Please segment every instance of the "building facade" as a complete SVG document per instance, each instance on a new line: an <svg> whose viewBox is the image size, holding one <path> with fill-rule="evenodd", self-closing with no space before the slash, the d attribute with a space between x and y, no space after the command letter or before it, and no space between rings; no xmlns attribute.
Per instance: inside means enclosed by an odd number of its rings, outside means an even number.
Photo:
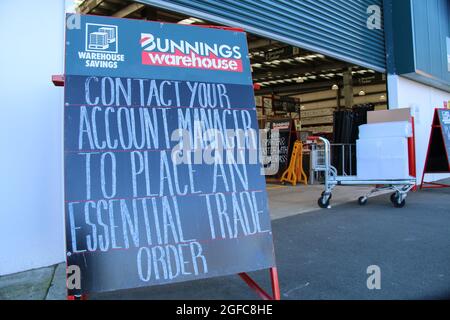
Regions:
<svg viewBox="0 0 450 320"><path fill-rule="evenodd" d="M147 5L228 26L241 28L250 33L376 71L387 75L389 108L411 108L416 123L417 173L421 178L434 109L443 107L450 99L450 0L434 0L274 1L263 1L141 0L121 9L122 14ZM0 141L4 152L0 160L1 184L0 241L0 276L49 265L64 261L63 166L63 90L53 87L50 80L53 74L63 74L65 12L69 1L42 0L25 2L5 1L0 2L0 41L5 45L0 52L1 87L0 96L2 114L0 126ZM87 1L81 4L81 8L96 5L103 1ZM432 176L428 180L444 178L441 176Z"/></svg>

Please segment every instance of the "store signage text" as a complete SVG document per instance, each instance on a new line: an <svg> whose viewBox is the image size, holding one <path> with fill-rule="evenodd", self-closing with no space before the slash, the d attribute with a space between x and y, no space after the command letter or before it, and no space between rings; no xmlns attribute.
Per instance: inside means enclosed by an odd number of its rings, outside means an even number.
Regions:
<svg viewBox="0 0 450 320"><path fill-rule="evenodd" d="M125 55L119 53L119 36L118 27L114 25L106 25L102 24L86 23L85 30L86 28L85 41L85 51L78 51L78 58L85 61L85 67L94 68L117 69L119 63L125 61Z"/></svg>
<svg viewBox="0 0 450 320"><path fill-rule="evenodd" d="M142 33L140 42L143 49L142 56L142 63L148 65L170 67L189 68L222 71L239 72L243 71L241 48L238 46L231 46L224 44L220 45L216 43L210 45L206 43L197 41L192 43L183 40L177 41L156 37L152 34L148 33Z"/></svg>

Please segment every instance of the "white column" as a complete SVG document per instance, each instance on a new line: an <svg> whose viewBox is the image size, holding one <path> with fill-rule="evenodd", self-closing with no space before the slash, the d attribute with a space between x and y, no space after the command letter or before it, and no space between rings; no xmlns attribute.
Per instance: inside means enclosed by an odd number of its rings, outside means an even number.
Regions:
<svg viewBox="0 0 450 320"><path fill-rule="evenodd" d="M421 182L430 135L435 108L443 108L445 101L450 101L450 93L398 76L388 75L389 109L400 108L411 108L412 114L415 118L416 146L416 153L417 173L418 181ZM428 175L425 181L435 181L449 177L450 175Z"/></svg>
<svg viewBox="0 0 450 320"><path fill-rule="evenodd" d="M64 0L17 1L13 0L1 0L0 5L0 112L0 251L0 275L8 274L50 265L64 261L63 150L63 89L54 87L51 82L52 74L63 74L64 30Z"/></svg>

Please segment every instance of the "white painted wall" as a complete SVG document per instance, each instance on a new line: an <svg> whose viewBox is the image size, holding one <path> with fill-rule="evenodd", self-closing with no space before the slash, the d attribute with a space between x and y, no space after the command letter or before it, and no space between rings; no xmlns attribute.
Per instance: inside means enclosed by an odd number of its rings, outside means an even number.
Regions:
<svg viewBox="0 0 450 320"><path fill-rule="evenodd" d="M0 5L0 148L0 275L8 274L54 264L64 260L63 181L63 89L54 87L51 82L51 74L63 74L64 12L64 0L49 0L29 1L1 0Z"/></svg>
<svg viewBox="0 0 450 320"><path fill-rule="evenodd" d="M450 93L436 89L420 83L398 76L388 76L389 103L390 108L405 108L410 107L415 118L416 137L417 177L420 184L422 176L431 131L431 127L435 108L443 108L445 101L450 101ZM443 179L449 177L450 175L427 175L425 179L427 182Z"/></svg>

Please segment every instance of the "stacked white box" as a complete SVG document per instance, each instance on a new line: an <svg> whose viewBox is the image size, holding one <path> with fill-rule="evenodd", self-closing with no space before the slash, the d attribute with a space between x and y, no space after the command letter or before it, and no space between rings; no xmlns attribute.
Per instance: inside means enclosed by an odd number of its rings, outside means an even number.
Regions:
<svg viewBox="0 0 450 320"><path fill-rule="evenodd" d="M360 138L357 142L357 174L358 180L386 180L409 179L409 173L408 144L408 139L412 134L411 125L407 122L391 122L387 123L381 123L364 125L360 127Z"/></svg>
<svg viewBox="0 0 450 320"><path fill-rule="evenodd" d="M404 121L399 122L390 122L378 123L362 125L359 128L359 139L381 138L396 137L402 137L407 138L412 137L412 127L411 123Z"/></svg>

